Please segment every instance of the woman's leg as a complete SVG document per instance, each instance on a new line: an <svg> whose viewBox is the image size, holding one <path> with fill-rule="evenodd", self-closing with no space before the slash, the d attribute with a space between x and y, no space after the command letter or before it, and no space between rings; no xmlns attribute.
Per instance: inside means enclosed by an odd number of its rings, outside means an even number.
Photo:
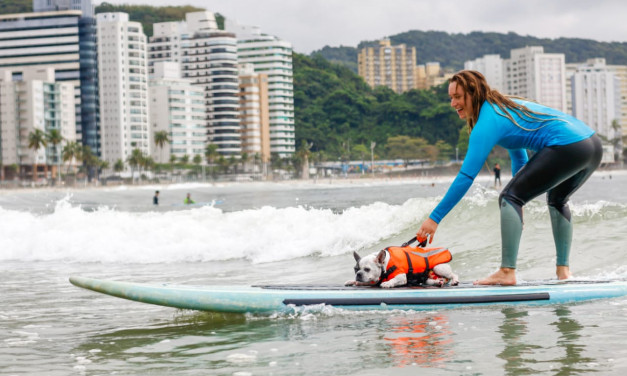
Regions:
<svg viewBox="0 0 627 376"><path fill-rule="evenodd" d="M573 192L581 186L599 164L602 152L598 138L594 136L588 139L569 145L545 148L534 155L529 161L512 179L502 191L499 200L501 211L502 259L501 270L489 277L475 283L482 284L516 284L515 275L516 262L523 224L522 207L529 201L545 192L550 191L549 205L565 215L568 208L566 204L568 199ZM569 214L567 224L560 219L558 224L554 228L554 238L556 233L561 243L558 257L567 257L570 247L569 239L572 235Z"/></svg>
<svg viewBox="0 0 627 376"><path fill-rule="evenodd" d="M547 201L549 208L554 239L556 247L556 262L558 273L558 278L562 279L570 277L569 264L569 256L572 240L572 226L571 215L568 203L570 196L583 185L596 169L599 165L602 157L602 146L598 137L595 135L590 138L574 145L571 152L577 155L588 155L587 164L574 175L547 192Z"/></svg>

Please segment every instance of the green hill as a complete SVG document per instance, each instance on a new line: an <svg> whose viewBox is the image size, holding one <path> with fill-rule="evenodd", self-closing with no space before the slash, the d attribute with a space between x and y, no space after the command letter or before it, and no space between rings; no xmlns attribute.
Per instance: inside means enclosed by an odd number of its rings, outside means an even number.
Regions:
<svg viewBox="0 0 627 376"><path fill-rule="evenodd" d="M402 94L397 94L386 87L371 88L357 75L349 69L341 65L332 63L318 55L311 57L295 53L293 57L294 71L294 96L296 133L297 145L307 142L313 142L313 151L323 152L326 156L333 159L346 154L346 148L361 144L369 148L371 140L377 142L377 151L380 156L389 155L389 151L385 147L389 137L401 135L417 138L423 138L432 145L441 140L452 148L457 144L460 130L464 124L450 107L446 84L431 90L412 90Z"/></svg>
<svg viewBox="0 0 627 376"><path fill-rule="evenodd" d="M498 33L472 32L468 34L452 34L436 31L423 31L413 30L388 37L393 44L403 44L416 47L417 53L417 63L422 64L429 62L439 62L442 67L454 70L462 69L464 61L471 60L487 54L497 54L504 58L509 58L511 49L519 48L527 46L543 46L546 53L565 53L566 63L582 62L589 58L604 57L608 64L627 65L627 42L601 42L585 39L563 38L554 39L538 38L531 36L522 36L511 32L506 34ZM329 60L343 64L356 72L357 55L359 50L364 47L377 45L378 41L363 41L356 47L341 46L337 47L326 46L320 50L312 52L311 56L319 54Z"/></svg>

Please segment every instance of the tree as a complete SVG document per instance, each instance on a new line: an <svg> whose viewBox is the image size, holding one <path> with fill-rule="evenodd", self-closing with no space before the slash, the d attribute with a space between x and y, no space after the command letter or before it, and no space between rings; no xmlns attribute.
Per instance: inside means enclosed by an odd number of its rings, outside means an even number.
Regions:
<svg viewBox="0 0 627 376"><path fill-rule="evenodd" d="M192 162L194 163L197 175L199 175L200 171L200 166L202 162L202 158L201 155L197 154L192 158Z"/></svg>
<svg viewBox="0 0 627 376"><path fill-rule="evenodd" d="M34 151L33 160L33 174L32 178L34 182L37 178L37 171L38 167L37 160L37 156L36 154L39 149L43 147L46 147L48 142L45 132L37 128L34 132L30 132L28 136L28 147Z"/></svg>
<svg viewBox="0 0 627 376"><path fill-rule="evenodd" d="M124 172L125 166L124 161L120 159L119 159L114 163L113 170L114 168L114 172L118 173L118 177L123 170Z"/></svg>
<svg viewBox="0 0 627 376"><path fill-rule="evenodd" d="M49 143L53 146L55 150L55 154L57 161L57 179L60 183L61 173L61 154L58 147L64 140L61 133L58 129L51 129L46 136Z"/></svg>
<svg viewBox="0 0 627 376"><path fill-rule="evenodd" d="M81 149L81 145L74 141L70 141L64 146L62 150L62 158L63 162L68 162L68 166L66 174L69 174L69 170L72 165L72 161L80 159Z"/></svg>
<svg viewBox="0 0 627 376"><path fill-rule="evenodd" d="M131 169L131 173L133 181L135 181L135 173L134 175L135 170L139 169L143 162L144 156L143 152L140 149L136 148L132 150L131 155L127 158L127 162L129 165Z"/></svg>
<svg viewBox="0 0 627 376"><path fill-rule="evenodd" d="M362 161L362 169L361 167L362 174L365 173L366 165L365 160L370 151L369 150L364 144L358 144L353 147L353 153L358 156L359 156Z"/></svg>
<svg viewBox="0 0 627 376"><path fill-rule="evenodd" d="M422 138L412 138L408 136L396 136L388 138L386 147L388 151L388 156L391 158L396 158L403 159L405 167L407 167L410 159L420 159L428 157L427 146L429 146L426 140Z"/></svg>
<svg viewBox="0 0 627 376"><path fill-rule="evenodd" d="M163 150L164 146L170 142L170 140L169 135L167 131L158 131L154 133L154 142L156 146L160 148L161 160L162 162L163 160Z"/></svg>
<svg viewBox="0 0 627 376"><path fill-rule="evenodd" d="M210 143L206 146L205 151L205 156L209 165L211 166L211 172L213 176L215 173L215 163L216 159L219 155L218 150L218 145Z"/></svg>

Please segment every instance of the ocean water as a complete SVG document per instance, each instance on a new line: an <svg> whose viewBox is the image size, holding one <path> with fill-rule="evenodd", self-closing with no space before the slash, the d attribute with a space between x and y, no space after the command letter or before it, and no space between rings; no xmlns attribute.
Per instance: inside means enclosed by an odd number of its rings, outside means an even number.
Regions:
<svg viewBox="0 0 627 376"><path fill-rule="evenodd" d="M363 255L409 240L446 190L452 177L396 180L344 180L279 183L207 184L67 190L0 191L0 375L529 375L624 375L627 371L627 299L622 298L567 305L538 306L495 306L427 311L350 312L330 307L314 307L287 314L263 315L222 314L188 311L133 302L80 289L67 282L70 275L138 282L207 285L235 285L299 283L341 284L353 276L353 250ZM571 264L575 277L593 279L627 279L627 171L597 172L570 201L575 227ZM440 225L432 246L449 246L454 256L452 267L464 282L484 277L498 268L500 261L498 194L487 176L478 178L468 194ZM548 212L542 197L525 206L525 222L518 262L518 280L525 281L554 278L555 255ZM198 204L187 207L181 203L188 191ZM160 190L160 206L152 205L153 191Z"/></svg>

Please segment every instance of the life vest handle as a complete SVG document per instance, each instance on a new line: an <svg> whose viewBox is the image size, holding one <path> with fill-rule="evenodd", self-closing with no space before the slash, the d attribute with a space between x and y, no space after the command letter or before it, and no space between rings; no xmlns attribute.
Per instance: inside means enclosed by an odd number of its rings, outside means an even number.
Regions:
<svg viewBox="0 0 627 376"><path fill-rule="evenodd" d="M414 242L417 241L417 237L414 237L408 241L404 243L403 243L401 247L406 247L410 245ZM427 245L428 237L428 235L423 241L418 244L419 247L424 247Z"/></svg>

